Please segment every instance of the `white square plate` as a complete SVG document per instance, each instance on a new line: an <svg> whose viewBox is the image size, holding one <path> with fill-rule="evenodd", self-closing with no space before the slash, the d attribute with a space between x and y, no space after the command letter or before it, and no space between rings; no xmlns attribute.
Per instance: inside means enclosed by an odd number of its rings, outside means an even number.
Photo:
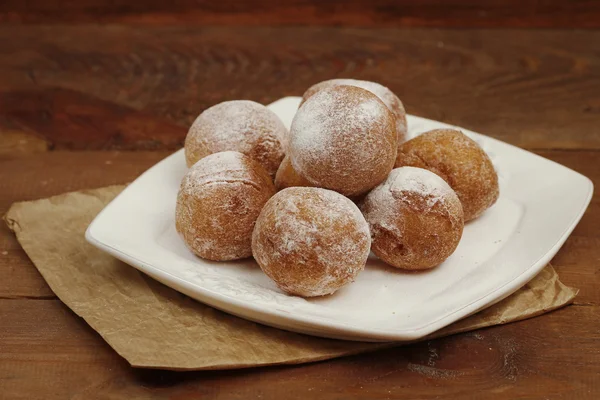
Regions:
<svg viewBox="0 0 600 400"><path fill-rule="evenodd" d="M500 197L496 204L481 217L467 224L461 241L455 253L441 265L429 271L417 273L402 272L372 258L354 283L325 298L305 299L284 294L262 272L253 260L217 263L197 258L186 247L174 229L176 197L181 179L187 170L182 149L168 157L147 171L131 184L100 213L88 228L86 238L92 244L167 285L197 300L237 316L279 328L318 336L367 341L405 341L420 338L507 297L535 276L557 252L580 219L591 199L593 185L588 178L556 163L497 140L462 129L464 133L476 140L490 156L500 176ZM289 126L300 101L299 97L287 97L268 106ZM411 136L433 129L452 126L409 115L408 120Z"/></svg>

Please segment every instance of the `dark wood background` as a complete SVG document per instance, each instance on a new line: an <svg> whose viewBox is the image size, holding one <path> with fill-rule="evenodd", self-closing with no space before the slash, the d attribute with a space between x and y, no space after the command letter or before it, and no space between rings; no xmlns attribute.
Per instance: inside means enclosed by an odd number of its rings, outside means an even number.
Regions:
<svg viewBox="0 0 600 400"><path fill-rule="evenodd" d="M291 0L287 1L265 0L242 1L238 0L173 0L169 1L157 0L136 1L124 0L54 0L5 0L0 5L0 21L39 23L97 23L176 24L187 23L207 25L211 24L238 25L350 25L376 28L381 27L479 27L596 28L600 26L600 2L593 0L390 0Z"/></svg>
<svg viewBox="0 0 600 400"><path fill-rule="evenodd" d="M600 21L600 1L381 1L253 1L82 1L0 1L0 215L15 201L33 199L73 190L127 182L181 145L190 122L205 108L223 100L245 98L267 103L288 95L299 95L314 82L335 77L352 77L379 81L394 90L403 100L409 113L460 125L532 151L581 172L600 185ZM600 399L600 197L595 195L586 214L553 262L564 283L582 289L573 306L534 319L376 353L301 366L222 372L178 373L132 369L103 342L101 338L54 296L4 224L0 226L0 399L64 399L311 398L420 399L439 398Z"/></svg>

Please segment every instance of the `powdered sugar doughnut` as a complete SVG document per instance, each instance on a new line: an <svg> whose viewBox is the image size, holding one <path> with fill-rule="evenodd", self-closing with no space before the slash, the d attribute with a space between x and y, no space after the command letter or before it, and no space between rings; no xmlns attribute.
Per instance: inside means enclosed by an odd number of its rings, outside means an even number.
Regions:
<svg viewBox="0 0 600 400"><path fill-rule="evenodd" d="M275 186L278 191L290 187L314 187L314 185L295 171L292 166L289 158L287 155L282 162L277 172L275 179ZM366 194L362 194L355 196L351 196L348 198L356 204L359 204Z"/></svg>
<svg viewBox="0 0 600 400"><path fill-rule="evenodd" d="M293 168L290 161L289 157L285 156L277 171L275 178L275 186L277 190L281 190L288 187L302 186L303 187L310 187L314 186L314 185L297 173Z"/></svg>
<svg viewBox="0 0 600 400"><path fill-rule="evenodd" d="M284 155L284 148L289 135L281 120L268 108L256 102L244 100L222 102L207 109L199 115L191 126L185 141L185 152L187 165L190 166L207 155L228 150L240 152L249 156L260 163L270 175L274 176Z"/></svg>
<svg viewBox="0 0 600 400"><path fill-rule="evenodd" d="M276 191L269 176L262 166L247 156L238 152L228 151L213 154L205 157L191 167L182 180L176 206L176 228L191 251L203 258L218 261L239 259L251 256L251 237L255 222L263 206Z"/></svg>
<svg viewBox="0 0 600 400"><path fill-rule="evenodd" d="M363 269L369 253L370 239L368 224L354 203L345 197L335 192L318 188L294 187L281 190L267 202L260 214L255 226L252 238L252 248L254 257L264 272L285 292L306 297L319 296L333 293L341 287L352 282Z"/></svg>
<svg viewBox="0 0 600 400"><path fill-rule="evenodd" d="M332 80L323 81L312 86L304 93L301 104L318 91L328 87L343 85L354 86L370 91L378 97L390 110L394 114L396 125L396 129L398 136L398 144L402 143L407 140L407 125L405 109L400 99L388 88L376 82L352 79L330 79Z"/></svg>
<svg viewBox="0 0 600 400"><path fill-rule="evenodd" d="M333 190L348 196L364 193L383 181L392 168L397 152L397 139L393 116L387 107L372 92L353 86L333 86L319 91L309 98L298 110L292 122L289 155L292 166L296 172L315 186Z"/></svg>
<svg viewBox="0 0 600 400"><path fill-rule="evenodd" d="M499 196L498 176L491 161L488 156L478 144L458 130L448 129L439 129L426 132L404 143L399 149L395 167L412 166L428 169L443 178L454 190L461 201L464 212L465 221L473 220L494 204Z"/></svg>
<svg viewBox="0 0 600 400"><path fill-rule="evenodd" d="M393 170L385 181L367 195L362 204L361 209L371 229L372 241L372 251L385 262L398 268L417 270L431 268L441 263L454 252L461 238L464 226L462 206L456 194L446 182L435 174L425 169L410 167L401 167Z"/></svg>

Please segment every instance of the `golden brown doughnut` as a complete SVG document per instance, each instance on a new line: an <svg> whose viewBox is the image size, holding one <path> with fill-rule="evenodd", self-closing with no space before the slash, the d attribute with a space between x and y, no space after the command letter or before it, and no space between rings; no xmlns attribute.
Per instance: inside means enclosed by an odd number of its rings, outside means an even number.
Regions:
<svg viewBox="0 0 600 400"><path fill-rule="evenodd" d="M396 128L398 136L398 143L400 144L407 140L407 126L405 109L400 99L388 88L378 83L369 81L350 79L331 79L316 84L310 87L303 95L302 104L311 96L319 90L329 87L343 85L355 86L369 91L376 95L390 110L394 115L396 124Z"/></svg>
<svg viewBox="0 0 600 400"><path fill-rule="evenodd" d="M318 188L295 187L284 189L271 198L264 207L256 223L252 238L253 255L263 271L285 292L306 297L318 296L330 294L354 280L364 267L369 253L370 239L368 224L354 203L345 197L333 191Z"/></svg>
<svg viewBox="0 0 600 400"><path fill-rule="evenodd" d="M314 187L314 185L297 173L292 166L288 156L285 156L277 172L275 179L275 186L278 191L288 187ZM355 204L359 204L362 199L366 196L366 193L349 197Z"/></svg>
<svg viewBox="0 0 600 400"><path fill-rule="evenodd" d="M424 133L404 143L399 149L395 167L410 166L425 168L439 175L453 188L461 201L464 213L465 221L473 220L494 204L498 198L499 194L498 176L489 157L477 143L458 130L448 129L439 129Z"/></svg>
<svg viewBox="0 0 600 400"><path fill-rule="evenodd" d="M397 268L413 270L427 269L438 265L453 253L461 238L464 224L462 206L456 194L446 182L435 174L425 169L410 167L401 167L393 170L385 181L367 195L362 204L361 209L371 229L372 243L372 251L385 262Z"/></svg>
<svg viewBox="0 0 600 400"><path fill-rule="evenodd" d="M383 181L393 166L397 151L397 139L393 115L377 96L366 90L353 86L333 86L319 91L310 97L298 110L292 122L289 155L292 167L296 172L315 186L333 190L348 196L358 195L366 192Z"/></svg>
<svg viewBox="0 0 600 400"><path fill-rule="evenodd" d="M247 156L238 152L227 151L213 154L203 158L191 167L182 180L176 203L176 228L191 251L203 258L217 261L234 260L251 256L251 237L255 222L263 206L276 191L270 177L261 165Z"/></svg>
<svg viewBox="0 0 600 400"><path fill-rule="evenodd" d="M288 187L310 187L314 186L314 185L297 173L293 168L290 161L289 157L285 156L277 171L275 178L275 186L277 190L281 190Z"/></svg>
<svg viewBox="0 0 600 400"><path fill-rule="evenodd" d="M260 163L273 178L284 155L284 146L289 134L282 121L270 110L261 104L246 100L236 100L219 103L207 109L199 115L190 128L185 141L185 152L187 164L189 168L200 159L214 153L231 150L240 152L249 156Z"/></svg>

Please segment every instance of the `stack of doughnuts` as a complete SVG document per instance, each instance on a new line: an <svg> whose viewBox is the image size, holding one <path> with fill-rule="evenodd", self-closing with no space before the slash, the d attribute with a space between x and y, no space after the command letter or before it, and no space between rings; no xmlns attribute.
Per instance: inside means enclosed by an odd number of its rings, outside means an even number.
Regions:
<svg viewBox="0 0 600 400"><path fill-rule="evenodd" d="M216 261L234 260L253 256L262 270L285 293L306 297L329 295L355 280L364 268L370 251L389 265L404 270L426 270L440 265L454 252L460 242L465 222L477 218L499 198L498 177L488 156L475 142L458 130L444 129L426 132L408 141L406 116L402 102L391 90L377 83L350 79L334 79L311 86L305 93L289 132L276 115L263 105L250 101L228 101L209 108L199 115L189 130L185 143L185 155L189 170L182 180L176 206L176 228L190 250L199 257Z"/></svg>

